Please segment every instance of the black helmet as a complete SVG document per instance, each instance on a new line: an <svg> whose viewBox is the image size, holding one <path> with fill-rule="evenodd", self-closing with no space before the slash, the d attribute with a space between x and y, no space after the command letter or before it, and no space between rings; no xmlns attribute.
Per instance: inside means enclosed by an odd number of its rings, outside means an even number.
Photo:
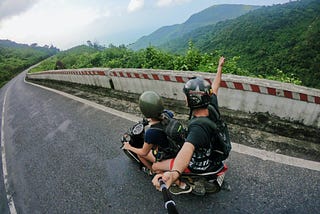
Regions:
<svg viewBox="0 0 320 214"><path fill-rule="evenodd" d="M193 77L184 85L183 92L186 94L188 106L192 109L202 108L207 107L210 102L210 96L212 93L212 91L210 83L202 78L203 77Z"/></svg>
<svg viewBox="0 0 320 214"><path fill-rule="evenodd" d="M142 113L146 118L159 118L164 109L163 103L161 98L156 92L152 91L146 91L140 96L139 101L139 106Z"/></svg>

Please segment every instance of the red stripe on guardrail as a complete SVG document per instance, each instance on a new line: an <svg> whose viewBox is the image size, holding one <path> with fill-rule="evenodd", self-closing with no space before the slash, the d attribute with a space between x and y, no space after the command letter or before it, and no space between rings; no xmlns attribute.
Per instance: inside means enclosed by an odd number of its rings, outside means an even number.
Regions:
<svg viewBox="0 0 320 214"><path fill-rule="evenodd" d="M291 99L293 99L293 95L291 91L284 90L284 97Z"/></svg>
<svg viewBox="0 0 320 214"><path fill-rule="evenodd" d="M170 76L168 75L163 75L163 79L166 81L171 81Z"/></svg>
<svg viewBox="0 0 320 214"><path fill-rule="evenodd" d="M257 93L261 93L260 87L258 85L250 84L251 89L252 91Z"/></svg>
<svg viewBox="0 0 320 214"><path fill-rule="evenodd" d="M233 84L234 84L235 89L242 90L244 90L243 84L238 82L234 82Z"/></svg>
<svg viewBox="0 0 320 214"><path fill-rule="evenodd" d="M134 77L136 78L140 78L140 77L139 73L134 73Z"/></svg>
<svg viewBox="0 0 320 214"><path fill-rule="evenodd" d="M307 103L308 99L308 96L305 94L299 93L300 100L302 101L306 101Z"/></svg>
<svg viewBox="0 0 320 214"><path fill-rule="evenodd" d="M246 84L239 82L233 82L229 81L221 80L220 87L229 88L235 90L249 91L257 93L261 93L276 96L313 103L320 104L320 97L318 96L310 95L302 93L296 93L288 90L278 89L270 87L260 86L256 84ZM122 78L135 78L162 81L166 81L184 83L190 79L189 77L181 76L173 76L166 74L161 74L149 72L151 74L133 72L131 71L126 72L125 70L120 70L118 71L110 71L109 74L111 76ZM101 71L63 71L51 71L39 73L35 73L31 75L52 74L57 74L78 75L101 75L103 76L108 75L108 73ZM212 84L210 79L206 78L207 82L208 80Z"/></svg>
<svg viewBox="0 0 320 214"><path fill-rule="evenodd" d="M146 79L150 79L148 75L146 74L142 74L143 78Z"/></svg>
<svg viewBox="0 0 320 214"><path fill-rule="evenodd" d="M267 90L268 94L276 96L277 95L276 90L277 89L273 88L267 87Z"/></svg>
<svg viewBox="0 0 320 214"><path fill-rule="evenodd" d="M221 80L220 85L220 87L228 88L226 81Z"/></svg>
<svg viewBox="0 0 320 214"><path fill-rule="evenodd" d="M152 74L153 79L156 80L160 80L159 76L156 74Z"/></svg>
<svg viewBox="0 0 320 214"><path fill-rule="evenodd" d="M175 76L176 81L182 83L186 82L184 81L183 77L179 76Z"/></svg>
<svg viewBox="0 0 320 214"><path fill-rule="evenodd" d="M210 79L206 78L204 79L209 82L211 85L212 83L212 81ZM189 80L188 78L187 82Z"/></svg>

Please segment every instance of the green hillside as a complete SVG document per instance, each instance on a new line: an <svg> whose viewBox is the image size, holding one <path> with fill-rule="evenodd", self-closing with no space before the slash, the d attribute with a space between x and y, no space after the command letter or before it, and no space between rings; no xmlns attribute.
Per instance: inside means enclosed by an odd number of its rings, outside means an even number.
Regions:
<svg viewBox="0 0 320 214"><path fill-rule="evenodd" d="M42 62L41 64L31 70L31 72L34 72L48 70L62 69L69 68L69 69L76 68L82 68L95 67L102 66L93 63L101 59L95 59L97 53L101 52L100 51L99 49L92 46L92 45L88 46L84 45L80 45L69 49L65 51L62 51L51 57Z"/></svg>
<svg viewBox="0 0 320 214"><path fill-rule="evenodd" d="M228 58L239 56L238 65L240 68L248 70L252 75L264 77L276 75L280 73L284 73L288 76L296 77L301 80L302 84L311 87L320 88L320 0L302 0L281 5L277 5L265 7L255 10L235 19L217 23L217 24L200 28L178 39L173 40L159 47L165 50L177 53L182 53L186 51L188 47L188 42L192 41L195 47L204 53L208 53L219 50Z"/></svg>
<svg viewBox="0 0 320 214"><path fill-rule="evenodd" d="M133 44L129 45L130 49L137 50L147 47L151 45L156 46L160 45L169 41L180 37L200 27L214 24L220 21L231 19L238 17L252 10L259 8L259 6L243 5L227 4L222 5L215 5L208 8L202 11L191 16L187 21L182 24L177 24L175 25L162 27L157 30L149 35L141 38Z"/></svg>
<svg viewBox="0 0 320 214"><path fill-rule="evenodd" d="M58 52L59 50L52 46L50 47L48 46L40 47L36 44L29 45L16 43L9 40L0 40L0 88L8 81L14 77L14 76L30 66L35 64L40 61Z"/></svg>

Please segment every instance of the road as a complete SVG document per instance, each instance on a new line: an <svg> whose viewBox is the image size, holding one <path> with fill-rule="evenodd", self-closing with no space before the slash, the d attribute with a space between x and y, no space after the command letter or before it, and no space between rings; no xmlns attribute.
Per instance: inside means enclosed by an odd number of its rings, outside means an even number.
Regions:
<svg viewBox="0 0 320 214"><path fill-rule="evenodd" d="M0 92L2 111L1 146L2 144L0 179L0 213L35 213L166 213L164 207L161 193L155 190L151 183L151 178L141 172L125 155L121 150L119 139L121 135L133 122L122 115L112 113L87 103L78 101L24 82L24 74L22 73L2 88ZM230 191L224 190L217 194L203 197L192 195L181 195L173 197L180 213L320 213L320 168L310 169L290 165L233 151L227 162L229 169L226 176L226 181L232 187ZM8 198L13 202L9 207Z"/></svg>

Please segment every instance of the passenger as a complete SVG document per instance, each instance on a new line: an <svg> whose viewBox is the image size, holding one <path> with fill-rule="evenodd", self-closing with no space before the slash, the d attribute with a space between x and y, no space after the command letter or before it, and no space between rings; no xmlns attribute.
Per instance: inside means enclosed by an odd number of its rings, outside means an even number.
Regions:
<svg viewBox="0 0 320 214"><path fill-rule="evenodd" d="M169 142L166 133L158 129L154 129L150 128L146 130L144 137L144 143L142 148L136 148L132 146L127 142L124 143L123 149L129 150L137 154L142 163L148 168L147 173L151 174L155 172L161 172L169 170L169 167L165 165L158 167L153 168L152 164L167 158L172 158L176 155L172 156L171 154L165 154L166 150L169 146ZM146 91L140 96L139 101L139 106L141 111L144 116L148 119L150 127L156 127L157 124L161 122L164 109L163 102L160 96L156 92L150 91ZM181 195L181 193L185 193L192 192L190 186L185 183L177 181L176 183Z"/></svg>
<svg viewBox="0 0 320 214"><path fill-rule="evenodd" d="M162 161L158 163L158 167L163 168L169 168L169 171L157 174L152 181L154 186L158 189L160 188L158 180L161 176L172 194L179 194L179 189L175 188L175 186L170 186L178 180L182 172L206 172L213 168L220 166L223 163L217 163L210 160L209 157L211 153L210 144L212 137L212 132L207 130L202 129L199 125L193 125L188 127L188 135L181 149L175 158ZM209 117L209 112L207 108L210 102L218 112L218 99L217 101L218 90L220 86L223 66L225 58L221 57L219 60L216 76L211 86L209 82L200 77L190 79L184 86L183 91L186 96L186 100L187 104L190 109L190 116L197 117ZM199 194L203 195L205 190L204 187L199 190ZM208 193L215 190L207 189Z"/></svg>

